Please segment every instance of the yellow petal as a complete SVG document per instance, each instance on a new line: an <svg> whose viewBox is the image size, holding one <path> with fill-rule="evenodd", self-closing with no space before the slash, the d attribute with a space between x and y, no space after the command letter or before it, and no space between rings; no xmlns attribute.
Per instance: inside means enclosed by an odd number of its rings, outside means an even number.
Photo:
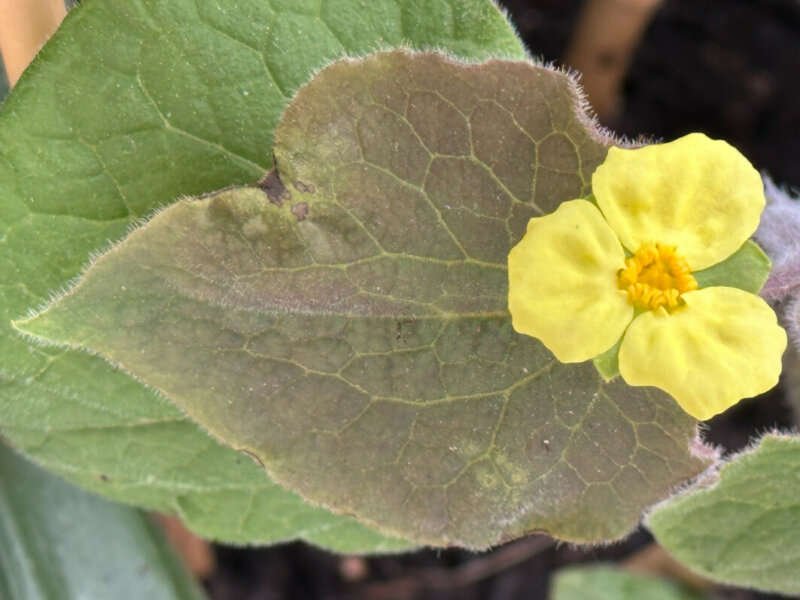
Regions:
<svg viewBox="0 0 800 600"><path fill-rule="evenodd" d="M694 133L672 142L635 149L611 148L604 163L597 168L592 178L593 193L606 219L625 247L634 254L645 242L676 246L678 253L685 257L692 270L704 269L726 258L738 249L756 229L765 203L762 181L758 173L737 150L725 142L712 140L702 134Z"/></svg>
<svg viewBox="0 0 800 600"><path fill-rule="evenodd" d="M509 306L514 330L540 339L561 362L581 362L602 353L616 343L633 316L633 309L617 286L617 271L624 266L624 250L595 205L583 200L563 202L553 214L529 220L526 235L509 253Z"/></svg>
<svg viewBox="0 0 800 600"><path fill-rule="evenodd" d="M619 366L622 377L629 385L658 387L670 394L687 413L700 420L705 420L725 410L742 399L765 392L776 384L781 370L781 357L787 342L786 332L778 325L775 313L760 297L738 289L723 287L712 287L683 294L685 307L671 314L662 310L645 312L635 318L625 334L619 353Z"/></svg>

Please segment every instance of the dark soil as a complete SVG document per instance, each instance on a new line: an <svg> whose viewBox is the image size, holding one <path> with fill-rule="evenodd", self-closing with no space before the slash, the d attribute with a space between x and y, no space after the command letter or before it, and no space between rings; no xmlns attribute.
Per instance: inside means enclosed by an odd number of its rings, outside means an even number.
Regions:
<svg viewBox="0 0 800 600"><path fill-rule="evenodd" d="M741 149L757 167L769 173L776 181L800 188L800 4L795 0L667 0L651 25L637 53L624 86L624 110L614 121L605 124L623 135L673 139L691 131L703 131L712 137L726 139ZM545 599L551 575L565 565L624 560L651 543L648 533L639 530L624 542L600 550L558 546L532 537L482 555L456 550L424 550L405 555L367 559L344 558L298 543L257 550L217 547L218 568L206 583L214 600L412 599L473 600ZM532 54L557 63L566 49L581 3L577 0L505 0L505 4ZM791 427L791 415L779 390L758 400L746 402L709 423L708 439L730 451L742 448L757 434L776 427ZM775 596L730 589L715 589L714 598L744 600L779 598Z"/></svg>

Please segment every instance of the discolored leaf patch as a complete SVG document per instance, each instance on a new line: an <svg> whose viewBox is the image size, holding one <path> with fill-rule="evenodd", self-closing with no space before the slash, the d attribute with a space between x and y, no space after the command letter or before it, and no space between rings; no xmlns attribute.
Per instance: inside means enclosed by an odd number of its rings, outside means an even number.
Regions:
<svg viewBox="0 0 800 600"><path fill-rule="evenodd" d="M419 543L484 547L537 529L574 542L616 539L637 523L641 510L704 467L688 450L696 425L664 394L601 379L591 364L561 365L535 340L513 333L506 307L506 256L532 216L553 210L560 202L587 194L591 172L604 157L607 145L580 113L575 83L562 74L526 63L458 64L439 55L392 52L329 66L297 94L276 132L277 175L289 195L278 206L261 187L227 190L198 200L182 201L159 214L91 266L80 284L44 313L18 326L30 334L99 352L168 396L227 445L257 455L273 478L313 501Z"/></svg>

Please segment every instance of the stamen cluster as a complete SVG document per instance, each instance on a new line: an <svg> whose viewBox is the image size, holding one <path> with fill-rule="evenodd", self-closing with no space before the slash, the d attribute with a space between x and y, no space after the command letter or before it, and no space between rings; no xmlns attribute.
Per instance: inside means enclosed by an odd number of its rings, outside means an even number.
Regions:
<svg viewBox="0 0 800 600"><path fill-rule="evenodd" d="M620 270L618 280L620 289L626 290L631 303L643 309L655 310L660 307L671 309L679 306L681 294L697 289L698 285L685 259L676 252L676 247L650 243L643 245L633 256L626 259L624 269Z"/></svg>

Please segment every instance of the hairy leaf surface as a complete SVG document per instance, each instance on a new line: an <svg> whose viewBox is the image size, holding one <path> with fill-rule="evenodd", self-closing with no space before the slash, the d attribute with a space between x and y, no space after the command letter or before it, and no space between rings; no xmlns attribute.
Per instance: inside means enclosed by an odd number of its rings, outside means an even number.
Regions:
<svg viewBox="0 0 800 600"><path fill-rule="evenodd" d="M290 95L316 70L344 53L360 53L388 45L437 46L463 57L507 56L523 59L525 52L499 10L488 0L203 0L95 0L76 7L15 87L0 116L0 427L5 435L43 465L110 497L184 515L189 526L205 535L229 541L266 543L296 536L346 552L394 549L408 545L376 535L354 521L308 506L273 482L250 460L211 439L180 411L121 371L85 354L30 346L11 330L10 323L79 273L89 257L123 236L131 224L182 195L203 193L235 183L256 182L271 166L272 134Z"/></svg>
<svg viewBox="0 0 800 600"><path fill-rule="evenodd" d="M276 132L277 169L258 186L228 190L167 208L96 262L79 285L43 314L20 326L29 333L99 352L165 394L223 442L258 457L275 479L318 503L419 543L484 547L537 529L567 540L590 541L618 538L637 523L641 510L703 467L688 451L696 424L662 393L602 381L591 364L559 365L537 340L513 333L507 311L506 255L532 217L585 193L592 171L605 155L608 141L598 136L580 112L574 83L565 75L526 63L457 64L438 55L395 52L329 66L297 95Z"/></svg>
<svg viewBox="0 0 800 600"><path fill-rule="evenodd" d="M722 467L718 481L713 486L690 490L659 506L648 518L648 525L661 545L673 556L696 572L722 583L793 595L800 595L800 544L797 533L800 527L800 436L771 434L764 437L756 447L741 454Z"/></svg>

